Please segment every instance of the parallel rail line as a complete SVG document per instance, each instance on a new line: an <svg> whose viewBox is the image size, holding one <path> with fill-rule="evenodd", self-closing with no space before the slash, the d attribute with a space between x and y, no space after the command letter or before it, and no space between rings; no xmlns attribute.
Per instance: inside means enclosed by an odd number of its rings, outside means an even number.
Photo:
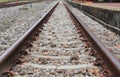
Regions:
<svg viewBox="0 0 120 77"><path fill-rule="evenodd" d="M90 37L90 41L93 43L94 47L101 56L101 59L102 57L104 61L112 72L113 72L113 75L111 76L115 77L113 76L118 75L116 77L120 75L120 64L118 59L117 61L111 52L110 54L110 51L106 48L105 47L100 41L100 40L96 38L94 34L88 29L87 30L86 24L85 24L73 13L72 12L72 10L71 10L69 5L67 5L67 6L71 12L75 18L77 21L78 19L79 25L79 27L83 29L84 31L85 29L84 33L85 31L88 37L89 36ZM112 67L114 68L111 68Z"/></svg>
<svg viewBox="0 0 120 77"><path fill-rule="evenodd" d="M1 2L0 4L0 8L11 7L21 5L25 4L34 3L36 1L32 2Z"/></svg>
<svg viewBox="0 0 120 77"><path fill-rule="evenodd" d="M120 75L120 64L119 62L113 55L96 37L91 31L87 29L86 24L83 24L78 17L74 14L70 8L70 6L66 3L64 4L70 16L76 27L74 28L78 30L78 32L82 38L79 39L83 41L86 43L85 48L91 48L91 52L90 50L89 55L91 55L97 57L97 59L95 61L95 65L103 67L104 70L103 73L104 76L102 77L119 77ZM23 62L19 59L18 58L22 55L28 55L27 51L24 49L28 49L32 47L33 40L34 41L36 41L39 35L39 33L41 33L43 29L44 24L47 23L50 17L54 11L58 4L58 2L56 2L54 6L37 22L17 41L4 53L0 56L0 76L11 75L11 73L9 71L12 67L13 66L17 64L21 63ZM45 65L41 65L35 64L25 63L26 66L33 66L37 68L44 69L56 69L54 70L61 69L72 69L81 68L81 69L85 67L86 68L90 66L91 66L91 64L89 65L88 63L88 66L84 64L82 65L62 65L58 66L60 67L52 65L47 66ZM32 58L36 57L43 58L54 58L58 60L60 59L64 59L66 60L70 58L70 56L65 56L61 57L59 56L55 57L57 56L55 55L62 54L60 49L57 50L55 47L56 47L56 45L52 45L50 46L54 48L52 49L56 49L57 51L53 53L46 56L47 57L43 56L37 55L32 55ZM66 45L65 47L66 47L65 49L71 50L70 54L74 49L76 50L75 48L71 48L69 49ZM50 37L44 36L40 35L43 38L52 38ZM78 38L77 40L76 38L75 43L79 43ZM61 45L61 42L57 41L59 42L54 42L57 43L59 45ZM73 43L73 42L69 41L71 42L64 42L68 44ZM40 49L44 48L43 49L45 52L46 50L44 47L40 47ZM63 37L69 40L72 40L68 38L71 36L67 37ZM78 57L84 57L83 55L79 55ZM50 41L45 41L46 44L46 42L48 43L51 41L49 40ZM51 51L50 48L46 49L48 50ZM44 41L39 41L40 43ZM85 56L85 57L89 57L90 56ZM40 46L44 46L46 45L42 45ZM55 54L56 52L59 54ZM73 36L70 37L74 38ZM80 48L76 49L79 50L79 49ZM53 55L54 54L54 56L50 56ZM75 57L74 57L75 59L77 58ZM49 61L51 61L50 59Z"/></svg>

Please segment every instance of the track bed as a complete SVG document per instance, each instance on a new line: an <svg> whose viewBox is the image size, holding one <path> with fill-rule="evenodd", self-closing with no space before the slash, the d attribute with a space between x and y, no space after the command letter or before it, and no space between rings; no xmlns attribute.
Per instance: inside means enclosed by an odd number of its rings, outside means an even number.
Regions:
<svg viewBox="0 0 120 77"><path fill-rule="evenodd" d="M24 50L20 52L21 54L18 59L16 59L10 68L9 72L7 72L3 73L3 77L8 75L12 77L110 77L111 75L109 71L101 64L102 62L102 60L94 54L93 55L94 52L92 51L96 51L93 46L85 35L79 27L77 27L77 25L72 17L68 11L61 0L57 6L52 14L48 19L49 20L44 22L47 22L43 24L38 30L38 32L35 32L35 36L38 36L31 39L36 41L28 41L31 42L21 49L19 50ZM40 32L39 34L37 33Z"/></svg>

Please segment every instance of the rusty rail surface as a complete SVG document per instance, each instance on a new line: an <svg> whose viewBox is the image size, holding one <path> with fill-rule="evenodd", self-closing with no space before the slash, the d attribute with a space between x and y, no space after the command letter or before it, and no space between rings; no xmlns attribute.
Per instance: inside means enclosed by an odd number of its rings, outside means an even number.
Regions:
<svg viewBox="0 0 120 77"><path fill-rule="evenodd" d="M85 33L86 36L89 37L89 41L93 44L91 45L95 45L93 47L96 51L97 49L97 53L94 52L95 55L99 55L97 54L101 55L99 57L104 61L100 64L104 65L105 68L109 70L106 71L109 71L111 75L110 77L120 77L120 64L119 60L115 58L113 54L107 49L95 35L88 29L86 24L83 23L80 19L80 17L79 19L75 13L74 13L70 7L72 7L67 3L65 3L65 5L67 9L70 13L71 14L73 19L77 21L78 25L77 23L78 27L82 28L82 29Z"/></svg>
<svg viewBox="0 0 120 77"><path fill-rule="evenodd" d="M28 47L30 44L31 38L32 39L34 39L34 36L38 35L37 32L41 31L39 30L41 26L42 27L44 23L46 23L49 18L54 10L58 3L57 1L52 8L51 6L51 10L50 8L49 11L41 18L26 32L23 36L19 39L6 51L0 56L0 77L1 77L2 73L7 71L9 71L4 69L10 69L10 67L12 64L14 60L18 55L19 57L19 53L20 54L22 50L20 49L25 48L23 47L27 45ZM29 38L30 40L28 40Z"/></svg>
<svg viewBox="0 0 120 77"><path fill-rule="evenodd" d="M31 46L31 39L32 41L35 37L33 36L38 36L40 31L41 31L43 24L46 23L53 12L58 3L57 1L54 6L40 19L38 21L17 41L4 53L0 56L0 76L1 76L3 72L7 72L10 68L14 63L15 59L17 59L17 57L21 54L19 53L24 53L24 50L22 50L26 47ZM68 12L72 18L73 21L77 23L74 24L78 26L78 29L81 29L84 33L83 32L84 36L85 37L89 37L89 39L88 39L91 43L92 44L92 48L95 49L91 52L95 53L93 54L98 56L96 57L100 57L100 60L101 58L103 62L100 64L104 65L104 68L107 69L106 72L109 72L111 76L109 77L119 77L120 73L120 64L117 60L105 47L96 37L91 31L87 29L86 25L81 22L79 18L74 14L70 8L71 7L67 4L65 5L68 11ZM97 53L95 52L96 50L97 52ZM7 68L8 70L6 70Z"/></svg>
<svg viewBox="0 0 120 77"><path fill-rule="evenodd" d="M90 14L85 11L78 9L79 10L85 14L85 15L89 16L89 17L103 25L104 27L110 30L118 35L120 35L120 28L113 26L105 22L94 16ZM68 2L67 1L67 3L68 3ZM73 3L74 3L74 2L73 1ZM81 7L82 7L82 6L81 5Z"/></svg>
<svg viewBox="0 0 120 77"><path fill-rule="evenodd" d="M81 10L81 12L82 12L93 19L101 24L106 28L110 30L118 35L120 35L120 29L111 25L106 23L99 19L94 16L91 15L86 12Z"/></svg>

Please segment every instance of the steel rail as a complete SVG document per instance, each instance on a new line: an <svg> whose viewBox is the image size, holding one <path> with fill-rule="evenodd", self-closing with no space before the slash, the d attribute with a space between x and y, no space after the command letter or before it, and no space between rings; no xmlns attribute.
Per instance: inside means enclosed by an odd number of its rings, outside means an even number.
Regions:
<svg viewBox="0 0 120 77"><path fill-rule="evenodd" d="M78 9L78 10L82 12L86 15L90 17L94 20L98 22L104 26L106 28L110 30L118 35L120 35L120 28L113 26L101 20L94 16L93 16L86 12L82 10ZM75 3L74 1L73 3ZM76 4L77 4L77 3L76 2ZM82 6L81 5L81 7L82 7Z"/></svg>
<svg viewBox="0 0 120 77"><path fill-rule="evenodd" d="M7 71L9 71L4 69L9 69L11 65L11 63L13 63L14 58L15 60L16 54L18 55L20 52L21 48L23 48L26 44L28 41L29 43L28 38L29 40L32 36L32 34L33 36L36 31L36 30L40 30L38 29L43 26L44 23L48 20L55 8L58 4L58 2L55 2L54 4L43 17L38 20L26 33L20 38L7 50L0 56L0 77L1 77L1 76L3 72Z"/></svg>
<svg viewBox="0 0 120 77"><path fill-rule="evenodd" d="M40 19L24 34L21 38L17 41L4 53L0 56L0 77L2 73L6 71L5 69L8 69L8 71L10 67L13 62L13 60L15 60L16 55L19 55L21 49L25 47L24 46L29 42L28 38L29 40L34 34L35 32L36 34L36 30L40 30L38 29L43 26L44 23L46 23L50 16L53 12L58 3L57 1L54 6ZM111 70L110 71L111 76L109 77L119 77L120 73L120 64L117 60L105 47L95 36L91 31L87 29L86 25L81 21L80 20L70 8L70 7L67 3L66 6L67 9L71 15L72 16L72 20L75 20L76 23L75 24L84 31L86 36L90 38L89 40L92 44L95 50L97 50L97 51L101 56L102 60L105 62L105 66L107 63L107 69Z"/></svg>
<svg viewBox="0 0 120 77"><path fill-rule="evenodd" d="M117 27L111 26L113 25L108 24L103 21L99 19L94 16L91 15L84 11L80 10L82 12L93 19L101 24L106 28L119 35L120 35L120 29Z"/></svg>
<svg viewBox="0 0 120 77"><path fill-rule="evenodd" d="M109 77L120 77L120 61L119 63L118 59L116 59L112 53L107 49L95 35L96 34L94 34L88 29L86 24L84 24L81 20L77 15L78 14L75 14L71 8L71 6L67 3L65 3L65 5L68 10L72 16L73 19L77 21L78 25L78 27L80 27L85 33L88 38L89 36L89 40L92 44L95 50L97 50L97 54L98 52L103 61L105 66L109 71L110 69L110 74L111 76Z"/></svg>
<svg viewBox="0 0 120 77"><path fill-rule="evenodd" d="M17 6L21 5L26 4L37 2L38 1L33 1L29 2L17 2L19 3L15 2L4 2L0 3L0 8L4 8L9 7Z"/></svg>

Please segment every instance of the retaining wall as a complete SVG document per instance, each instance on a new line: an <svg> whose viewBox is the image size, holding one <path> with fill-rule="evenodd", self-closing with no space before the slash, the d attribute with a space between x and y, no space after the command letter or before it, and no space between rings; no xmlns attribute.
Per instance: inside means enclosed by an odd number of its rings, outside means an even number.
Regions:
<svg viewBox="0 0 120 77"><path fill-rule="evenodd" d="M69 1L67 1L69 4L81 10L86 12L91 15L101 20L106 23L111 25L120 29L120 11L116 10L102 8L94 7L81 4Z"/></svg>

